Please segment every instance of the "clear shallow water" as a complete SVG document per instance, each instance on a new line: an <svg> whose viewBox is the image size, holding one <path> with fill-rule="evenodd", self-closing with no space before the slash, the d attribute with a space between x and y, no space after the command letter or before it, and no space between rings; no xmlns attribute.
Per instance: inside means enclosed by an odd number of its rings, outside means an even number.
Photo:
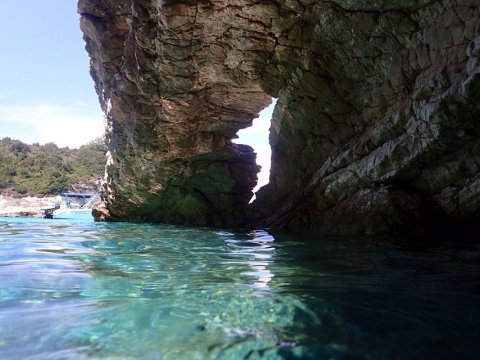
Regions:
<svg viewBox="0 0 480 360"><path fill-rule="evenodd" d="M418 244L380 239L323 238L307 239L273 237L262 230L246 234L158 225L112 224L77 221L0 219L0 359L478 359L480 347L480 246L469 244L456 245L443 243Z"/></svg>

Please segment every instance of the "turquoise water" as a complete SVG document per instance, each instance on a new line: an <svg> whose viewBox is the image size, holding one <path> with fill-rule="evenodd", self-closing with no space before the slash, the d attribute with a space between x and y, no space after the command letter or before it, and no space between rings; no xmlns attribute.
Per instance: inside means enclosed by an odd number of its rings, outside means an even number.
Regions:
<svg viewBox="0 0 480 360"><path fill-rule="evenodd" d="M91 209L85 209L87 210L77 211L64 211L59 214L55 214L54 217L55 220L67 220L75 222L90 222L93 220L92 211Z"/></svg>
<svg viewBox="0 0 480 360"><path fill-rule="evenodd" d="M306 239L274 237L263 231L243 233L154 225L95 223L91 221L24 219L0 219L0 359L329 359L478 359L480 347L480 245L433 242L423 244L374 238L319 237Z"/></svg>

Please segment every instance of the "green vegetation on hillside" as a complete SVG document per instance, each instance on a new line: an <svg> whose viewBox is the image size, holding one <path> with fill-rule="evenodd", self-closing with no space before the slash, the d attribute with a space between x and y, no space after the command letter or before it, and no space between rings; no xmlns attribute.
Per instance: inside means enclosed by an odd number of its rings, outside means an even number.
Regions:
<svg viewBox="0 0 480 360"><path fill-rule="evenodd" d="M64 191L72 191L74 184L86 184L90 189L103 177L106 160L106 149L103 139L99 138L77 149L60 148L53 143L28 145L18 140L13 140L7 137L0 140L0 193L14 193L25 195L55 194Z"/></svg>

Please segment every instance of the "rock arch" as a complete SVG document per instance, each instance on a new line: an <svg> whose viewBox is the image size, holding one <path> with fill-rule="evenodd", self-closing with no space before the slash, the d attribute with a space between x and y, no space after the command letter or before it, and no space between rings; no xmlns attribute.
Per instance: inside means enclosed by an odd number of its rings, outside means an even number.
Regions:
<svg viewBox="0 0 480 360"><path fill-rule="evenodd" d="M412 227L421 232L435 217L478 223L480 208L480 151L478 123L480 96L480 36L480 2L476 0L378 2L369 0L301 1L215 1L79 0L80 20L92 61L92 74L107 118L110 155L103 197L107 208L97 215L112 219L147 220L204 225L228 226L241 224L349 232L389 232ZM272 162L271 181L251 207L247 205L256 177L255 157L250 148L233 144L230 140L240 128L246 127L272 96L279 98L271 129Z"/></svg>

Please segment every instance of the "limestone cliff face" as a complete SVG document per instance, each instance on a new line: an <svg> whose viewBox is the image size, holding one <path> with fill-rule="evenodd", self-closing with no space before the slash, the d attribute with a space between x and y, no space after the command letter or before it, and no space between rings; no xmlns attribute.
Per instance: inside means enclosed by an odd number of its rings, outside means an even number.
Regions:
<svg viewBox="0 0 480 360"><path fill-rule="evenodd" d="M257 178L258 167L255 162L256 155L250 147L233 144L231 140L239 129L249 126L257 113L272 100L261 89L256 64L263 62L266 53L274 47L273 39L268 36L269 27L261 23L266 11L262 6L255 6L245 13L237 6L228 6L222 1L101 1L85 0L78 3L82 27L92 61L92 72L107 120L107 142L110 151L103 197L107 209L102 216L112 219L145 220L200 224L226 224L247 205Z"/></svg>
<svg viewBox="0 0 480 360"><path fill-rule="evenodd" d="M480 223L480 0L409 1L343 0L319 1L212 1L80 0L79 5L87 47L92 60L92 74L107 117L110 158L104 192L105 209L102 216L112 219L149 220L196 224L229 225L244 223L281 228L353 232L386 232L411 228L422 230L433 218ZM270 184L261 190L252 206L247 206L258 171L252 149L230 142L238 129L248 126L253 118L269 101L271 95L279 99L271 125L272 167Z"/></svg>

